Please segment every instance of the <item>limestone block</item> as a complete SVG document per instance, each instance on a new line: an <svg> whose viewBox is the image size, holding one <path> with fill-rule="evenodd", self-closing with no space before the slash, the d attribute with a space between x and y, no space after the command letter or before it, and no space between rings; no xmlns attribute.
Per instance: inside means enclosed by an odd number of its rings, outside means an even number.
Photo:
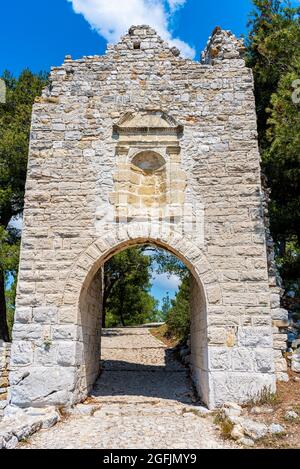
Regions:
<svg viewBox="0 0 300 469"><path fill-rule="evenodd" d="M245 434L254 440L258 440L262 438L267 435L268 431L268 427L265 424L248 419L243 419L242 424L241 424Z"/></svg>
<svg viewBox="0 0 300 469"><path fill-rule="evenodd" d="M215 372L211 373L211 381L210 381L214 394L214 406L218 407L222 406L225 402L237 402L241 404L257 397L264 388L268 388L271 392L275 392L276 388L275 377L273 374L255 373L247 372L249 373L238 372L230 373L221 371L223 372Z"/></svg>
<svg viewBox="0 0 300 469"><path fill-rule="evenodd" d="M289 382L289 375L287 373L283 372L277 372L276 370L276 380L280 382Z"/></svg>
<svg viewBox="0 0 300 469"><path fill-rule="evenodd" d="M285 351L287 347L287 336L286 334L278 333L274 333L273 336L273 343L274 349Z"/></svg>
<svg viewBox="0 0 300 469"><path fill-rule="evenodd" d="M282 308L271 309L271 315L273 320L284 321L288 321L288 311Z"/></svg>
<svg viewBox="0 0 300 469"><path fill-rule="evenodd" d="M273 320L272 323L273 326L279 329L286 329L288 328L290 323L289 320L283 321L285 320Z"/></svg>
<svg viewBox="0 0 300 469"><path fill-rule="evenodd" d="M59 323L64 324L72 324L76 323L76 315L77 317L76 311L76 307L74 306L65 306L59 308L58 317Z"/></svg>
<svg viewBox="0 0 300 469"><path fill-rule="evenodd" d="M44 324L53 324L57 323L58 314L57 309L56 307L52 306L48 307L34 307L33 310L33 316L34 322Z"/></svg>
<svg viewBox="0 0 300 469"><path fill-rule="evenodd" d="M12 347L11 360L12 365L28 365L32 363L33 361L33 346L32 342L28 341L16 341L16 340L12 343Z"/></svg>
<svg viewBox="0 0 300 469"><path fill-rule="evenodd" d="M43 409L39 408L29 408L24 410L25 415L29 417L32 422L41 420L42 424L41 428L44 429L48 429L52 427L58 422L60 421L60 416L58 412L56 411L55 407L51 408L52 407L47 407Z"/></svg>
<svg viewBox="0 0 300 469"><path fill-rule="evenodd" d="M255 351L255 355L256 371L264 373L274 372L274 358L273 349L269 348L271 349L256 349Z"/></svg>
<svg viewBox="0 0 300 469"><path fill-rule="evenodd" d="M243 437L238 440L238 444L239 443L244 446L249 447L253 447L255 446L255 442L251 438Z"/></svg>
<svg viewBox="0 0 300 469"><path fill-rule="evenodd" d="M275 358L275 366L276 372L286 372L287 370L287 362L285 358L281 356L280 358Z"/></svg>
<svg viewBox="0 0 300 469"><path fill-rule="evenodd" d="M219 347L209 347L209 365L212 370L226 370L230 369L231 365L230 353L228 349L227 348Z"/></svg>
<svg viewBox="0 0 300 469"><path fill-rule="evenodd" d="M272 325L271 317L268 314L268 316L261 317L263 316L255 317L253 317L252 324L254 326L262 327L266 326L267 327L271 327Z"/></svg>
<svg viewBox="0 0 300 469"><path fill-rule="evenodd" d="M3 373L1 373L0 378L0 388L4 388L8 387L9 383L8 378L3 376Z"/></svg>
<svg viewBox="0 0 300 469"><path fill-rule="evenodd" d="M74 366L76 363L76 343L74 342L64 342L59 344L58 349L57 363L62 366Z"/></svg>
<svg viewBox="0 0 300 469"><path fill-rule="evenodd" d="M243 438L244 436L244 431L242 426L238 424L236 426L235 424L231 433L231 437L235 440L239 440Z"/></svg>
<svg viewBox="0 0 300 469"><path fill-rule="evenodd" d="M34 360L35 366L52 366L57 364L57 345L52 343L50 340L49 342L45 342L35 347L34 356Z"/></svg>
<svg viewBox="0 0 300 469"><path fill-rule="evenodd" d="M292 358L292 366L291 364L292 371L300 373L300 353L297 351L293 353Z"/></svg>
<svg viewBox="0 0 300 469"><path fill-rule="evenodd" d="M211 304L215 304L220 303L222 296L221 290L219 286L208 286L206 290L209 303Z"/></svg>
<svg viewBox="0 0 300 469"><path fill-rule="evenodd" d="M210 327L208 331L208 339L210 344L217 344L221 345L226 344L226 340L227 332L226 328L216 327Z"/></svg>
<svg viewBox="0 0 300 469"><path fill-rule="evenodd" d="M280 302L281 304L280 298L280 294L278 293L271 293L270 298L272 311L274 309L280 309Z"/></svg>
<svg viewBox="0 0 300 469"><path fill-rule="evenodd" d="M38 324L21 324L15 323L13 329L13 341L16 340L29 340L40 339L42 336L43 330L42 325Z"/></svg>
<svg viewBox="0 0 300 469"><path fill-rule="evenodd" d="M2 422L0 422L0 448L11 449L15 448L20 441L27 439L33 434L40 430L49 428L56 424L60 419L58 412L51 408L43 409L37 409L29 408L23 411L12 406L8 406L5 410L5 416Z"/></svg>
<svg viewBox="0 0 300 469"><path fill-rule="evenodd" d="M59 325L57 326L53 326L52 335L52 336L54 340L61 339L75 339L76 337L77 330L76 326L72 325Z"/></svg>
<svg viewBox="0 0 300 469"><path fill-rule="evenodd" d="M235 371L243 371L248 372L254 371L254 355L253 351L248 349L249 348L234 348L232 351L232 369Z"/></svg>
<svg viewBox="0 0 300 469"><path fill-rule="evenodd" d="M75 372L74 368L61 367L55 366L57 367L33 367L27 370L20 384L11 386L10 396L11 404L22 408L33 406L62 405L67 404L70 398L69 393L74 391L75 381Z"/></svg>
<svg viewBox="0 0 300 469"><path fill-rule="evenodd" d="M29 308L16 308L15 317L14 319L15 323L21 323L26 324L31 322L32 318L32 308L28 307Z"/></svg>
<svg viewBox="0 0 300 469"><path fill-rule="evenodd" d="M239 346L252 347L272 347L273 343L272 342L272 331L270 327L240 327L238 333Z"/></svg>
<svg viewBox="0 0 300 469"><path fill-rule="evenodd" d="M273 435L279 435L284 433L285 432L285 428L279 424L276 424L274 423L270 425L268 429L268 432Z"/></svg>

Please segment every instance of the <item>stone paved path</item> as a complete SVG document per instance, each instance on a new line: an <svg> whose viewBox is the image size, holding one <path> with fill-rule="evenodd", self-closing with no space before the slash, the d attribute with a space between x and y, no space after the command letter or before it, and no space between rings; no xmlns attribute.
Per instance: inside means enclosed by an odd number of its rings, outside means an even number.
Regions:
<svg viewBox="0 0 300 469"><path fill-rule="evenodd" d="M199 411L187 371L175 358L170 350L166 349L164 345L150 334L149 330L144 328L106 329L102 341L103 372L96 383L88 406L79 406L80 412L92 409L92 415L83 415L78 412L65 419L50 430L42 431L32 437L29 442L19 446L23 448L75 448L134 449L138 448L153 449L171 449L182 448L186 449L209 448L233 448L232 444L220 440L210 415L203 417Z"/></svg>

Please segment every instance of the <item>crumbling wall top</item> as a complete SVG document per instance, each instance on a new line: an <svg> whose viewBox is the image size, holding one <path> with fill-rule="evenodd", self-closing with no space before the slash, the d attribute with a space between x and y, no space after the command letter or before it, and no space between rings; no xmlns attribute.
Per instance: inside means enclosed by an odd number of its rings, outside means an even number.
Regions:
<svg viewBox="0 0 300 469"><path fill-rule="evenodd" d="M203 64L214 65L222 63L229 60L243 60L243 57L245 50L243 39L238 39L232 32L227 30L223 30L219 27L216 27L208 41L207 45L205 49L202 53L202 60L201 60Z"/></svg>

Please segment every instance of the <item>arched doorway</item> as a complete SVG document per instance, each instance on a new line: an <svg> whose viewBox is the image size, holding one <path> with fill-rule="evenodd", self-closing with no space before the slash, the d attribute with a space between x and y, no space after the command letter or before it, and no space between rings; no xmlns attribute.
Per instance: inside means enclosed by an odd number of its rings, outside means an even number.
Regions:
<svg viewBox="0 0 300 469"><path fill-rule="evenodd" d="M78 327L76 355L78 362L75 396L77 401L83 399L91 391L99 373L100 363L102 302L103 288L103 265L114 255L130 247L147 243L164 249L175 255L186 265L190 272L191 284L190 304L191 316L191 375L199 396L207 405L211 405L209 386L207 323L207 295L198 271L199 267L192 263L190 259L184 253L190 251L190 255L197 255L195 248L191 250L189 243L184 243L181 251L160 239L130 238L105 251L102 256L96 257L97 242L89 251L93 250L94 260L87 252L85 258L90 264L88 269L86 264L87 273L84 279L79 293L77 307L77 321ZM66 295L70 295L71 284L75 282L70 279L65 289ZM79 280L79 269L82 276L82 262L78 261L81 266L74 276ZM199 252L197 261L201 261L201 256ZM204 269L205 265L204 258L202 268ZM99 243L103 245L103 239Z"/></svg>

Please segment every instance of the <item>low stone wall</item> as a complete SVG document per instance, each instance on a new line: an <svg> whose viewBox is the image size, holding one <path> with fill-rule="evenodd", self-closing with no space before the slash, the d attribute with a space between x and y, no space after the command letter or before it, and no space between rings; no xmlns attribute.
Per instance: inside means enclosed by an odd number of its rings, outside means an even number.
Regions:
<svg viewBox="0 0 300 469"><path fill-rule="evenodd" d="M265 227L267 252L268 268L270 294L271 316L272 320L274 357L276 377L278 381L283 381L287 382L289 379L287 372L287 362L284 355L287 349L287 332L289 325L288 311L281 307L281 298L283 294L282 281L275 260L275 251L273 239L271 235L270 226L269 212L268 208L270 200L270 191L268 187L267 181L264 175L262 175L262 184L264 197L263 200Z"/></svg>
<svg viewBox="0 0 300 469"><path fill-rule="evenodd" d="M1 416L1 409L4 405L4 402L7 400L7 396L9 384L9 377L8 379L9 371L9 367L11 347L11 344L4 342L0 339L0 418Z"/></svg>
<svg viewBox="0 0 300 469"><path fill-rule="evenodd" d="M296 349L298 350L294 351L293 356L292 354L291 367L292 371L299 373L300 373L300 349Z"/></svg>

